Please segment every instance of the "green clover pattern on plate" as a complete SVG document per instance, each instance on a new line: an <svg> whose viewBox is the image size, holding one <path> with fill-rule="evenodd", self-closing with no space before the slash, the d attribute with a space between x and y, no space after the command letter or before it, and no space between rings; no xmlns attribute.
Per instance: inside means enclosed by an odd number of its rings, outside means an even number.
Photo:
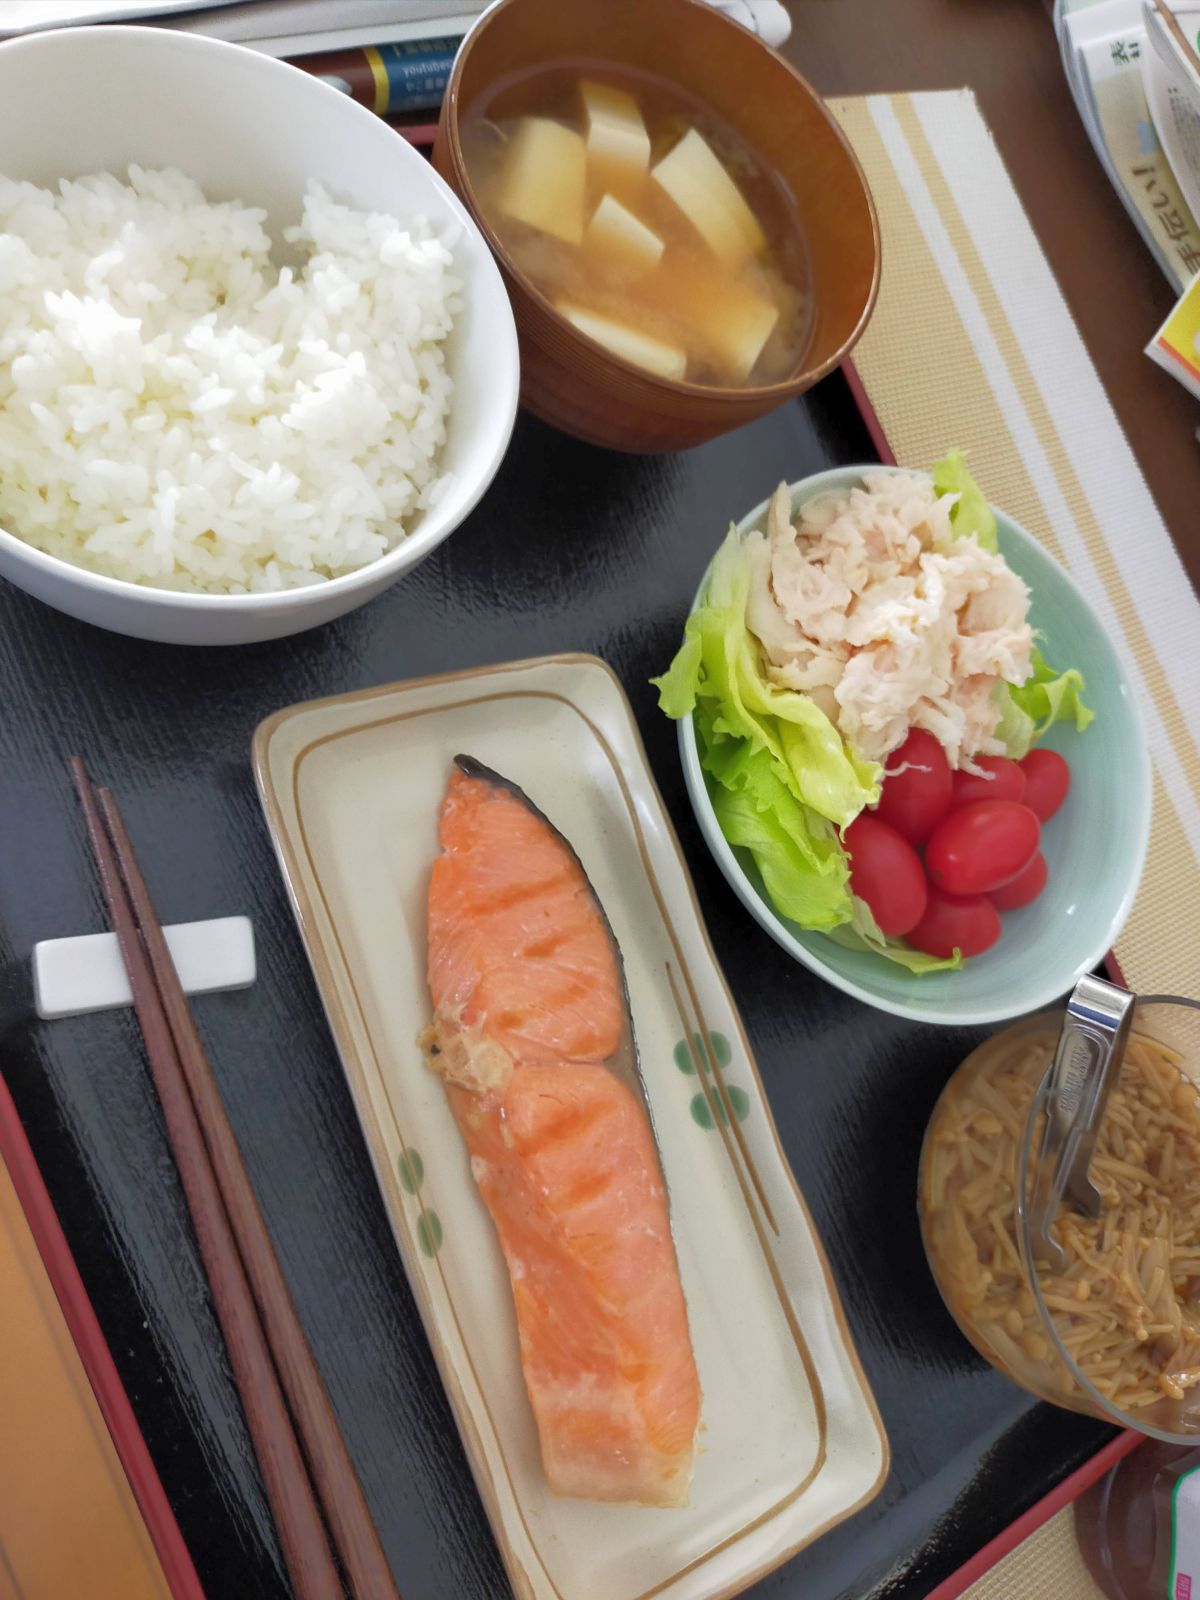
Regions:
<svg viewBox="0 0 1200 1600"><path fill-rule="evenodd" d="M417 1237L422 1250L430 1259L438 1253L444 1237L441 1221L436 1211L422 1203L422 1211L417 1223ZM418 1197L425 1174L424 1162L418 1150L411 1147L400 1156L397 1164L399 1180L404 1190L411 1196Z"/></svg>
<svg viewBox="0 0 1200 1600"><path fill-rule="evenodd" d="M706 1079L711 1079L711 1062L701 1034L694 1033L688 1038L680 1039L674 1048L673 1059L680 1072L688 1076L702 1075ZM714 1130L718 1122L725 1125L728 1120L724 1099L716 1083L709 1081L710 1099L702 1089L692 1096L689 1109L693 1120L703 1129ZM749 1112L751 1102L745 1090L737 1085L725 1084L729 1105L738 1121L744 1121ZM712 1057L722 1070L730 1064L732 1054L728 1039L720 1032L709 1032L708 1039Z"/></svg>

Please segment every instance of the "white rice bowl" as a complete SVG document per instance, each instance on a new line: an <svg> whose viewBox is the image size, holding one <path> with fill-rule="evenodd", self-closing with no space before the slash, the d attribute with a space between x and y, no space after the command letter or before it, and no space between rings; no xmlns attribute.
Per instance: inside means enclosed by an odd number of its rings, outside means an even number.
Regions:
<svg viewBox="0 0 1200 1600"><path fill-rule="evenodd" d="M213 203L182 172L129 167L127 184L109 173L60 183L58 193L0 177L0 527L36 548L103 575L157 588L223 595L265 593L318 584L361 568L391 550L444 486L437 466L453 396L442 349L461 305L450 242L424 219L351 210L310 183L299 223L284 234L295 266L273 264L264 211L235 202Z"/></svg>

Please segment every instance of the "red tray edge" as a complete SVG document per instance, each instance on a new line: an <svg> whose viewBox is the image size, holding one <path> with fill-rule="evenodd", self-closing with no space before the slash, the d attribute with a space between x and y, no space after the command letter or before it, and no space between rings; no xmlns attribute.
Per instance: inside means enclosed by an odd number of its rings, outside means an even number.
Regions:
<svg viewBox="0 0 1200 1600"><path fill-rule="evenodd" d="M859 375L852 362L848 359L842 363L841 370L879 458L883 464L894 466L898 463Z"/></svg>
<svg viewBox="0 0 1200 1600"><path fill-rule="evenodd" d="M9 1173L79 1356L175 1600L206 1600L201 1585L65 1237L6 1084L0 1076L0 1155Z"/></svg>
<svg viewBox="0 0 1200 1600"><path fill-rule="evenodd" d="M1144 1442L1143 1436L1132 1430L1126 1430L1105 1446L987 1544L945 1580L927 1593L926 1600L957 1600L995 1565L1111 1469L1123 1457Z"/></svg>

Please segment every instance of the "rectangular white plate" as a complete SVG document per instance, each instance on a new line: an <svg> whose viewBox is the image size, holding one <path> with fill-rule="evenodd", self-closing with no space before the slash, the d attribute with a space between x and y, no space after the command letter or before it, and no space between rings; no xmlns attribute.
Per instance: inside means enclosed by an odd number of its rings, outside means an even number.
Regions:
<svg viewBox="0 0 1200 1600"><path fill-rule="evenodd" d="M887 1476L888 1445L806 1208L780 1146L742 1025L709 943L677 841L654 784L628 703L613 673L595 657L561 656L386 687L282 710L259 728L253 749L256 773L270 828L398 1242L494 1530L518 1600L705 1600L737 1593L871 1498ZM507 1272L438 1079L425 1068L415 1037L427 1020L425 906L442 797L457 753L471 754L523 788L574 846L610 919L624 958L643 1075L671 1195L673 1223L703 1396L701 1448L689 1506L681 1511L620 1507L556 1498L546 1488L521 1370ZM703 1073L686 1041L709 1038Z"/></svg>

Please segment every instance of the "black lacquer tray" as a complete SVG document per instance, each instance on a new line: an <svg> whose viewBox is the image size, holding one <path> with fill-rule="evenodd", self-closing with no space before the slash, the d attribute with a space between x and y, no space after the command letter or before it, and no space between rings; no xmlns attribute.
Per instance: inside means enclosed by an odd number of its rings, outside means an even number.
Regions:
<svg viewBox="0 0 1200 1600"><path fill-rule="evenodd" d="M766 1600L917 1600L1110 1438L1112 1429L1035 1403L984 1365L959 1335L938 1299L921 1250L914 1200L920 1139L938 1090L980 1034L904 1022L856 1003L797 966L749 921L711 862L686 803L672 726L659 716L647 679L670 659L695 586L726 526L786 479L875 455L844 378L834 375L807 399L685 455L639 459L592 450L523 417L497 481L469 522L412 575L365 609L313 633L259 647L199 652L126 640L69 620L4 585L0 596L0 1062L184 1535L211 1600L280 1600L287 1588L131 1014L113 1013L42 1025L34 1018L28 957L34 941L105 926L64 762L77 750L117 792L165 922L244 912L256 921L260 976L252 990L194 1002L245 1158L406 1600L502 1600L508 1591L396 1252L261 817L248 760L251 734L262 717L288 703L403 678L557 651L593 651L614 666L633 702L657 780L681 837L715 947L744 1018L787 1152L822 1235L892 1444L892 1476L874 1502L749 1592Z"/></svg>

